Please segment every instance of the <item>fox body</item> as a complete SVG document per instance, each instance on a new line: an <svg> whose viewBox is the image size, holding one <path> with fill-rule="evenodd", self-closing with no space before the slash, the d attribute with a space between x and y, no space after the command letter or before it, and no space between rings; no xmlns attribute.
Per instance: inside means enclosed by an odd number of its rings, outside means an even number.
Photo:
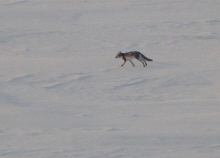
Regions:
<svg viewBox="0 0 220 158"><path fill-rule="evenodd" d="M123 52L118 52L118 53L115 58L122 58L124 62L121 66L123 66L126 62L127 60L130 61L133 66L135 66L133 62L131 60L135 58L136 59L141 62L142 62L142 63L144 67L147 66L146 60L147 61L153 61L153 60L146 57L141 53L137 51L130 51L132 52L121 53Z"/></svg>

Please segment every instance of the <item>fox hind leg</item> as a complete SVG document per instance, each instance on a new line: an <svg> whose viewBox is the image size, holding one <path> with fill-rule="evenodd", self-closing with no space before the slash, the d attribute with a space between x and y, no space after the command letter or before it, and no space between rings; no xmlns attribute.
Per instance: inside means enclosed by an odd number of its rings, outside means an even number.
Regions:
<svg viewBox="0 0 220 158"><path fill-rule="evenodd" d="M144 60L138 59L136 60L140 61L143 65L143 67L145 67L145 63Z"/></svg>
<svg viewBox="0 0 220 158"><path fill-rule="evenodd" d="M147 66L147 62L144 60L143 60L145 64L145 66Z"/></svg>
<svg viewBox="0 0 220 158"><path fill-rule="evenodd" d="M145 63L147 65L146 63L142 57L141 54L136 55L135 57L138 61L142 62L143 66L144 67L145 67Z"/></svg>
<svg viewBox="0 0 220 158"><path fill-rule="evenodd" d="M145 67L146 66L144 61L142 60L141 62L143 63L143 67Z"/></svg>

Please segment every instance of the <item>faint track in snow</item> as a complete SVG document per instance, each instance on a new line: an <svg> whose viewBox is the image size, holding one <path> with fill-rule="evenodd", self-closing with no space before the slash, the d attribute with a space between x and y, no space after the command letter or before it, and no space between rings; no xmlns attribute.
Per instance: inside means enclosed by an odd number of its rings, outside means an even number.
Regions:
<svg viewBox="0 0 220 158"><path fill-rule="evenodd" d="M14 77L8 81L11 83L22 83L28 80L33 77L35 76L32 74L25 74L27 75L23 75L16 77Z"/></svg>
<svg viewBox="0 0 220 158"><path fill-rule="evenodd" d="M145 79L135 78L134 79L130 79L130 81L128 81L128 83L121 84L117 86L114 87L115 90L127 87L132 86L133 86L145 83L149 81L149 79Z"/></svg>
<svg viewBox="0 0 220 158"><path fill-rule="evenodd" d="M27 85L34 88L41 88L47 90L61 90L65 89L66 90L77 89L77 85L78 83L88 79L92 76L91 75L82 73L69 73L71 74L66 74L50 77L33 74L22 74L15 76L10 77L7 81L9 84L20 85Z"/></svg>
<svg viewBox="0 0 220 158"><path fill-rule="evenodd" d="M48 90L51 89L61 89L59 88L63 89L67 88L68 90L70 87L70 90L73 85L71 85L75 83L74 82L78 81L82 81L87 79L91 77L90 75L86 75L82 73L75 73L77 74L72 74L62 75L57 77L53 79L56 82L51 82L52 84L48 86L44 86L44 88Z"/></svg>
<svg viewBox="0 0 220 158"><path fill-rule="evenodd" d="M161 84L161 87L186 87L193 86L193 87L197 86L201 86L212 85L213 84L211 80L206 77L202 76L198 71L197 73L193 72L194 73L189 73L182 75L184 74L178 75L176 75L167 80Z"/></svg>
<svg viewBox="0 0 220 158"><path fill-rule="evenodd" d="M25 3L29 0L18 0L20 1L16 0L18 1L14 0L12 1L4 1L6 2L1 5L3 5L10 6L20 4Z"/></svg>

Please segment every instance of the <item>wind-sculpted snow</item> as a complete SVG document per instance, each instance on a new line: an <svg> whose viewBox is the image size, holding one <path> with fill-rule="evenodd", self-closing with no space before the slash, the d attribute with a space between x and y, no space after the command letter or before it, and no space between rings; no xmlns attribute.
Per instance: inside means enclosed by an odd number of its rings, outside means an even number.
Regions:
<svg viewBox="0 0 220 158"><path fill-rule="evenodd" d="M0 157L7 158L45 158L59 158L63 157L72 158L90 158L131 157L144 158L148 157L191 158L220 158L220 111L219 107L220 101L220 64L219 59L220 43L220 4L219 0L202 1L198 0L193 1L189 0L180 1L172 0L140 0L136 1L128 0L119 1L115 0L106 1L100 0L75 0L71 1L49 0L0 0L0 133ZM118 51L139 51L153 60L144 68L140 62L134 60L135 67L128 63L121 67L123 60L114 58Z"/></svg>

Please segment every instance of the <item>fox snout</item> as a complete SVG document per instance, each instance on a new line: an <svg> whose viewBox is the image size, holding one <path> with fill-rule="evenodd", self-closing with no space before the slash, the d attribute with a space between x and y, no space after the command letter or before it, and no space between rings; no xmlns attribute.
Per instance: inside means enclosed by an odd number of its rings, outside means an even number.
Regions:
<svg viewBox="0 0 220 158"><path fill-rule="evenodd" d="M116 58L120 58L121 52L117 52L119 53L114 57Z"/></svg>

